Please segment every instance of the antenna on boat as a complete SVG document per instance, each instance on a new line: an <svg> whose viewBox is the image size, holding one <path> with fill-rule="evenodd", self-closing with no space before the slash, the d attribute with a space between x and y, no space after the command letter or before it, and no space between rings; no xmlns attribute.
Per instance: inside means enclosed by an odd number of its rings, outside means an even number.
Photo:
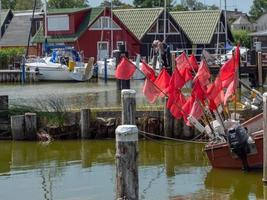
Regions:
<svg viewBox="0 0 267 200"><path fill-rule="evenodd" d="M112 55L113 53L113 5L112 0L110 2L110 9L111 15L110 13L111 17L111 21L110 19L111 23L111 27L110 25L111 29L111 46L110 57L114 56Z"/></svg>

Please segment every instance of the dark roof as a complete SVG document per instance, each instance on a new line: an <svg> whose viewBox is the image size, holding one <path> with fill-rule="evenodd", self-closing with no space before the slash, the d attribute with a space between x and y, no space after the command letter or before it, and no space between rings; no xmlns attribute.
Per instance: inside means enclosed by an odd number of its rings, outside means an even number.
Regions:
<svg viewBox="0 0 267 200"><path fill-rule="evenodd" d="M70 8L54 9L48 9L48 12L46 13L51 14L67 14L74 13L87 10L91 9L88 7L84 7L86 8Z"/></svg>
<svg viewBox="0 0 267 200"><path fill-rule="evenodd" d="M15 15L12 19L0 42L0 46L27 46L27 42L30 29L31 21L31 16L29 15L21 15L17 16Z"/></svg>
<svg viewBox="0 0 267 200"><path fill-rule="evenodd" d="M186 11L170 12L171 15L179 25L194 45L195 44L209 44L211 41L215 31L217 25L220 19L221 14L221 10L202 10L198 11Z"/></svg>
<svg viewBox="0 0 267 200"><path fill-rule="evenodd" d="M103 10L103 8L91 8L84 18L84 19L75 33L70 35L52 36L48 36L47 38L48 42L52 43L69 42L75 42L81 35L83 33L87 30L88 26L90 26L92 22L96 19L98 15L100 15ZM41 26L35 35L32 40L33 43L43 43L45 39L44 34L43 27Z"/></svg>

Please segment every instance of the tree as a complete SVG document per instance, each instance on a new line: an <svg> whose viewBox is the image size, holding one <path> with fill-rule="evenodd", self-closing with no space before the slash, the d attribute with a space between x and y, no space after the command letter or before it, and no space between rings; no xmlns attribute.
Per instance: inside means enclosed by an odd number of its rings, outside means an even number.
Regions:
<svg viewBox="0 0 267 200"><path fill-rule="evenodd" d="M164 0L159 1L157 0L134 0L133 3L134 6L137 7L147 8L158 7L163 7L164 5ZM173 7L174 5L173 0L167 0L167 7Z"/></svg>
<svg viewBox="0 0 267 200"><path fill-rule="evenodd" d="M16 3L14 9L17 10L29 10L33 9L33 7L35 0L27 0L28 1L22 0L16 0ZM36 8L38 8L42 7L42 3L41 0L36 0L37 1L36 4Z"/></svg>
<svg viewBox="0 0 267 200"><path fill-rule="evenodd" d="M48 7L51 8L58 8L56 9L63 8L72 8L87 7L88 5L88 4L87 0L48 0Z"/></svg>
<svg viewBox="0 0 267 200"><path fill-rule="evenodd" d="M251 16L253 20L255 20L261 16L263 14L267 12L267 1L265 0L254 0L249 13Z"/></svg>
<svg viewBox="0 0 267 200"><path fill-rule="evenodd" d="M1 4L2 2L2 8L5 9L14 9L15 8L16 0L2 0Z"/></svg>
<svg viewBox="0 0 267 200"><path fill-rule="evenodd" d="M250 49L251 47L251 37L249 35L250 32L249 32L245 30L234 30L236 31L232 31L234 39L235 44L237 44L239 42L241 46L244 46Z"/></svg>
<svg viewBox="0 0 267 200"><path fill-rule="evenodd" d="M211 10L220 9L215 5L214 4L209 6L210 5L206 5L201 2L197 0L182 0L181 3L182 6L188 10Z"/></svg>
<svg viewBox="0 0 267 200"><path fill-rule="evenodd" d="M119 9L126 8L132 8L132 6L128 4L126 4L122 2L119 0L113 0L112 2L112 6L114 9L121 8ZM101 2L100 7L111 7L111 2L109 0L105 0Z"/></svg>

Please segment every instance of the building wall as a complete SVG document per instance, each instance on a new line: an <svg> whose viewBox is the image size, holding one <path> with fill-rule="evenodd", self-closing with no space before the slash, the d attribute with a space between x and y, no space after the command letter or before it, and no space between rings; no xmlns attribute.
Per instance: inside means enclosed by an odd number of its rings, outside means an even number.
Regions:
<svg viewBox="0 0 267 200"><path fill-rule="evenodd" d="M86 32L82 34L75 45L77 49L82 50L83 50L85 58L94 57L96 61L98 58L98 53L97 46L98 42L108 42L109 50L109 57L111 54L111 34L112 36L111 30L91 30L89 26ZM116 24L122 29L120 30L113 30L113 50L117 50L117 42L120 41L124 41L126 46L126 50L128 53L130 58L135 58L137 54L140 54L140 43L127 29L120 21L116 16L113 16L113 19ZM110 10L106 9L95 21L101 17L106 16L111 17Z"/></svg>
<svg viewBox="0 0 267 200"><path fill-rule="evenodd" d="M69 14L57 14L60 15L68 15L69 17L69 30L67 31L48 31L47 34L50 35L67 35L74 34L80 25L83 20L85 16L88 11L89 10L86 10L75 13ZM55 15L48 15L51 16L57 16Z"/></svg>
<svg viewBox="0 0 267 200"><path fill-rule="evenodd" d="M267 30L267 14L265 14L263 15L256 20L255 26L255 30L258 31L262 31Z"/></svg>
<svg viewBox="0 0 267 200"><path fill-rule="evenodd" d="M111 44L111 30L107 31L107 30L103 31L97 30L88 30L80 37L75 45L77 49L82 50L84 53L85 58L93 57L97 60L97 46L98 42L108 42L109 46L109 50L110 50ZM129 57L134 57L138 54L140 53L140 47L137 41L130 35L124 30L120 30L114 30L113 33L113 46L115 51L117 45L117 41L125 41L126 43L126 49L129 53Z"/></svg>
<svg viewBox="0 0 267 200"><path fill-rule="evenodd" d="M179 32L179 34L169 34L166 27L166 44L168 44L170 48L171 51L179 50L182 49L191 48L191 43L190 41L178 25L172 18L169 14L168 12L167 15L167 19L171 20L170 21ZM157 32L156 34L146 33L141 40L141 55L142 57L146 57L149 60L148 58L152 56L151 54L152 52L152 44L154 40L158 40L162 41L164 40L164 36L162 33L158 34ZM164 18L163 14L162 13L159 17L159 20L163 20ZM151 29L153 26L152 24Z"/></svg>

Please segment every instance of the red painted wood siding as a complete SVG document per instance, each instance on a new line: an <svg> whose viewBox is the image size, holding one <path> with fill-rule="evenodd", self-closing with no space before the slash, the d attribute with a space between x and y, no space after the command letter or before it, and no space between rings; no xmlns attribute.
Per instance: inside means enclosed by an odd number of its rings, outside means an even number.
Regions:
<svg viewBox="0 0 267 200"><path fill-rule="evenodd" d="M77 45L76 43L76 48L84 51L84 54L86 58L93 57L97 60L97 43L102 41L103 42L107 41L108 43L109 41L109 55L111 51L111 31L109 30L89 30L90 28L78 39ZM138 39L134 37L120 21L114 16L113 20L118 24L121 29L122 30L114 30L113 33L113 50L115 50L117 46L117 41L122 41L126 42L126 50L128 51L129 55L130 58L134 57L138 54L140 54L140 43ZM110 10L106 9L98 18L102 16L111 16L110 14Z"/></svg>
<svg viewBox="0 0 267 200"><path fill-rule="evenodd" d="M78 40L78 44L76 44L76 48L84 51L84 55L86 58L93 57L97 60L97 43L102 41L103 42L107 41L108 43L109 41L109 50L110 52L111 44L111 32L109 31L93 30L87 30ZM140 52L140 47L137 41L132 37L124 30L120 30L114 30L113 33L113 47L115 51L117 45L117 41L125 41L126 43L126 49L129 53L129 57L135 57L137 53L138 55Z"/></svg>
<svg viewBox="0 0 267 200"><path fill-rule="evenodd" d="M69 31L48 31L47 35L68 35L73 34L75 33L82 22L87 12L89 12L88 10L84 10L76 13L66 14L58 14L61 15L68 15L69 17L69 27L70 27Z"/></svg>

